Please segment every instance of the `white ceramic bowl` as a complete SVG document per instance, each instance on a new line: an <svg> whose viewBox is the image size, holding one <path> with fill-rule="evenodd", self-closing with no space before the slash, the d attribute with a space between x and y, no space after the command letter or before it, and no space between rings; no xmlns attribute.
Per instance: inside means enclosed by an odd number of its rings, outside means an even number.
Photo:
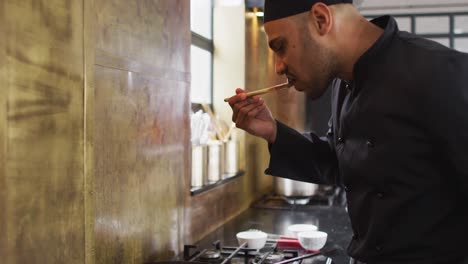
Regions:
<svg viewBox="0 0 468 264"><path fill-rule="evenodd" d="M300 232L298 235L298 240L300 244L304 249L309 250L319 250L326 244L327 238L328 237L327 233L320 231L306 231L304 232Z"/></svg>
<svg viewBox="0 0 468 264"><path fill-rule="evenodd" d="M292 225L288 226L287 230L288 232L288 236L294 238L298 238L298 234L301 232L310 231L315 231L318 229L317 226L309 224L294 224L296 225Z"/></svg>
<svg viewBox="0 0 468 264"><path fill-rule="evenodd" d="M266 243L267 239L267 235L265 232L259 231L243 231L245 232L240 232L236 235L239 245L243 244L244 242L248 242L247 247L250 248L255 249L259 249L263 248Z"/></svg>

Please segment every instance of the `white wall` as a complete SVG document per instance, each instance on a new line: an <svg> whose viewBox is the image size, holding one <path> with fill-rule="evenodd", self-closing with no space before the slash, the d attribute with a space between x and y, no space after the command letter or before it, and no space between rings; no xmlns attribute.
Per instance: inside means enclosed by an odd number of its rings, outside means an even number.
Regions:
<svg viewBox="0 0 468 264"><path fill-rule="evenodd" d="M214 22L213 35L215 51L214 52L213 77L213 105L216 112L220 118L229 124L231 119L232 111L228 104L223 101L223 99L232 96L237 87L245 88L245 8L244 1L234 0L217 0L214 10Z"/></svg>

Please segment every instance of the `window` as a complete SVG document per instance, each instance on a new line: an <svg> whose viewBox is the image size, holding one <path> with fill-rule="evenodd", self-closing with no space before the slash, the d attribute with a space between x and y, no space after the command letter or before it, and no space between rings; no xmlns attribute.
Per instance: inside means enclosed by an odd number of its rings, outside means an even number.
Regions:
<svg viewBox="0 0 468 264"><path fill-rule="evenodd" d="M191 0L191 30L192 34L191 57L191 103L201 103L212 104L212 82L213 48L213 0Z"/></svg>
<svg viewBox="0 0 468 264"><path fill-rule="evenodd" d="M416 22L416 33L420 35L437 34L449 34L450 30L450 21L448 16L417 16L415 20Z"/></svg>
<svg viewBox="0 0 468 264"><path fill-rule="evenodd" d="M433 40L442 44L448 47L456 49L460 51L467 52L468 50L468 13L432 13L430 14L398 14L394 16L398 24L399 29L414 33L425 38ZM370 19L378 16L375 15L365 16Z"/></svg>

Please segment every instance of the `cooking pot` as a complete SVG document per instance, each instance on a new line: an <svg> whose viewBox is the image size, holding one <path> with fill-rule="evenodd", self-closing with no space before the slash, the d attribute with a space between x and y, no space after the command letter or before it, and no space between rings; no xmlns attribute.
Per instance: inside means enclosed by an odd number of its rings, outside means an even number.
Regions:
<svg viewBox="0 0 468 264"><path fill-rule="evenodd" d="M279 177L275 177L275 191L277 195L282 195L282 196L298 198L303 198L312 196L316 194L318 190L318 185L316 184L303 182Z"/></svg>

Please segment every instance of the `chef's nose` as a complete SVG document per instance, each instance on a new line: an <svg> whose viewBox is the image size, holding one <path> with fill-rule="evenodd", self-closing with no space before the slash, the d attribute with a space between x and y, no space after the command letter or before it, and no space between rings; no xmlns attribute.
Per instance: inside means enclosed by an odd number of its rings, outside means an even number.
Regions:
<svg viewBox="0 0 468 264"><path fill-rule="evenodd" d="M275 56L275 68L276 72L278 75L282 75L285 74L287 66L286 65L283 61L281 57L277 56Z"/></svg>

